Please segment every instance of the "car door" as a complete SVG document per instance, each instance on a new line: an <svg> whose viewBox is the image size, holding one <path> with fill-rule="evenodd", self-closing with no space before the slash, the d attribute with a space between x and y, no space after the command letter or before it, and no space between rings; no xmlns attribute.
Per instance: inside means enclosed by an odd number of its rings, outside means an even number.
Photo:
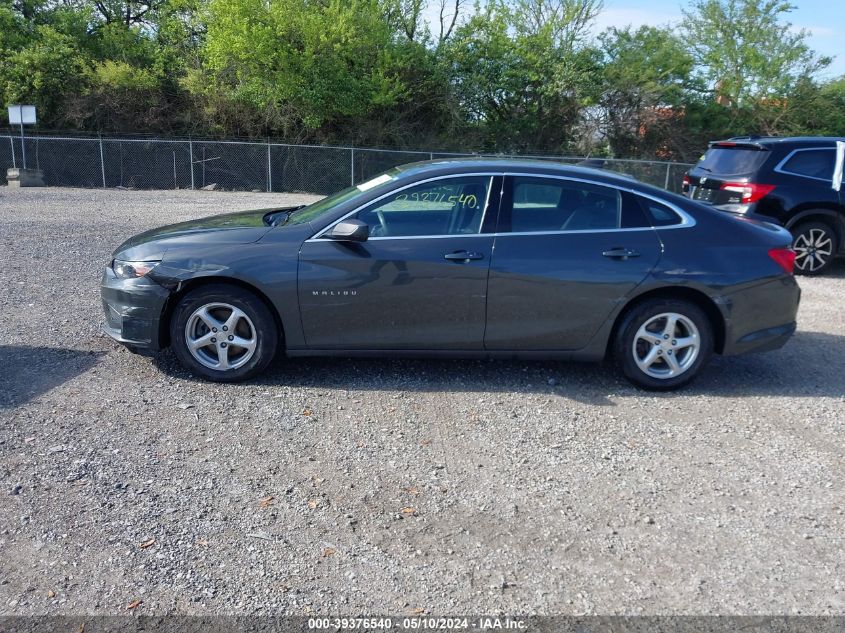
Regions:
<svg viewBox="0 0 845 633"><path fill-rule="evenodd" d="M652 270L660 258L662 242L648 222L634 195L611 186L569 178L524 176L514 175L506 178L488 285L488 312L484 347L490 350L576 350L584 347L613 311Z"/></svg>
<svg viewBox="0 0 845 633"><path fill-rule="evenodd" d="M792 231L812 216L825 215L835 229L842 231L845 227L845 217L842 213L843 192L833 187L839 169L836 145L829 147L802 148L791 151L774 169L777 178L774 199L761 201L754 212L775 217ZM808 254L808 236L812 241L812 235L802 235L796 229L794 246L797 250L796 267L799 271L812 270L819 266L819 260ZM822 242L821 255L831 245ZM840 242L840 250L844 245ZM818 244L811 245L818 248Z"/></svg>
<svg viewBox="0 0 845 633"><path fill-rule="evenodd" d="M470 174L437 178L394 190L348 216L368 223L371 237L365 242L339 242L326 237L332 226L303 243L299 257L298 290L302 323L307 345L315 349L384 350L477 350L483 347L487 278L493 242L492 231L500 195L490 197L491 185L496 185L500 194L502 178L491 174Z"/></svg>

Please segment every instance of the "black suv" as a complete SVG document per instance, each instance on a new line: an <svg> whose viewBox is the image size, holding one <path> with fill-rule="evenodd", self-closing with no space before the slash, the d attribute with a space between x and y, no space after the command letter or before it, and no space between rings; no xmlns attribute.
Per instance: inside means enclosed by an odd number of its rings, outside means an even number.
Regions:
<svg viewBox="0 0 845 633"><path fill-rule="evenodd" d="M845 149L845 139L818 137L788 138L751 136L712 142L704 156L684 178L683 192L691 198L730 212L760 216L778 222L790 230L794 238L793 247L797 254L795 265L796 273L816 276L826 270L837 255L845 255L845 193L840 190L842 175L842 153Z"/></svg>

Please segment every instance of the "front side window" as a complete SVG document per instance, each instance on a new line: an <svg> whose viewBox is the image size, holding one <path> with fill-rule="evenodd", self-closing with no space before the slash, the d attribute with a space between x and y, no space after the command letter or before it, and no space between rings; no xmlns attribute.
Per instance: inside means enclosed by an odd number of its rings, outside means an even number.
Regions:
<svg viewBox="0 0 845 633"><path fill-rule="evenodd" d="M371 237L402 237L477 234L481 229L488 190L491 182L491 176L466 176L436 180L397 191L363 209L353 216L369 225Z"/></svg>
<svg viewBox="0 0 845 633"><path fill-rule="evenodd" d="M504 229L514 233L537 232L580 231L607 230L648 226L641 209L634 205L626 203L622 192L614 188L573 181L546 178L514 176L512 184L512 199L510 219L510 226Z"/></svg>
<svg viewBox="0 0 845 633"><path fill-rule="evenodd" d="M781 171L808 177L825 180L831 180L833 175L835 160L835 149L819 149L799 151L795 152L781 167Z"/></svg>

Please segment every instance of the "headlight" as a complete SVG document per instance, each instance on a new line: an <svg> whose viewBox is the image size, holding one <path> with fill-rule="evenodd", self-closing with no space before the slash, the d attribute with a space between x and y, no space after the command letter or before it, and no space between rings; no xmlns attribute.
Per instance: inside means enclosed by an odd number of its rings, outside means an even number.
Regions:
<svg viewBox="0 0 845 633"><path fill-rule="evenodd" d="M118 278L123 279L140 278L147 274L161 262L157 261L123 261L115 259L112 263L112 270Z"/></svg>

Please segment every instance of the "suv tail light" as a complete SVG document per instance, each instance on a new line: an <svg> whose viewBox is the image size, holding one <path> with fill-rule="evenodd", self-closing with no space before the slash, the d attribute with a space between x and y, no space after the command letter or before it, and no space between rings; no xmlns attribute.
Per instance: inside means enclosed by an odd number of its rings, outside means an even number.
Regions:
<svg viewBox="0 0 845 633"><path fill-rule="evenodd" d="M790 248L779 248L775 249L769 249L768 254L773 260L782 267L787 274L793 274L796 256L796 252Z"/></svg>
<svg viewBox="0 0 845 633"><path fill-rule="evenodd" d="M775 189L775 185L748 183L726 182L721 185L720 189L727 191L736 192L740 194L742 204L748 204L756 202L770 193Z"/></svg>
<svg viewBox="0 0 845 633"><path fill-rule="evenodd" d="M689 190L690 186L690 182L689 175L685 173L683 176L682 185L682 192L686 194Z"/></svg>

